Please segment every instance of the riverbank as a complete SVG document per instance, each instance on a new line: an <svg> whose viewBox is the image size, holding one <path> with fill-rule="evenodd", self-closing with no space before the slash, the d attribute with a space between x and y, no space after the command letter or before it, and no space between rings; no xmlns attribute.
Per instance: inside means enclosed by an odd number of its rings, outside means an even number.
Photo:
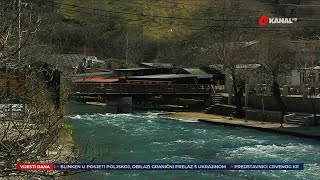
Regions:
<svg viewBox="0 0 320 180"><path fill-rule="evenodd" d="M320 126L305 127L297 126L298 125L283 124L283 127L280 127L280 124L278 123L265 122L253 121L242 119L231 119L231 120L222 116L211 114L207 114L199 112L173 112L173 113L165 115L161 115L161 117L173 118L174 119L179 119L198 120L204 122L217 124L229 126L240 127L250 128L262 131L267 131L296 136L301 137L311 138L320 140Z"/></svg>
<svg viewBox="0 0 320 180"><path fill-rule="evenodd" d="M73 161L75 157L74 150L75 144L71 133L64 130L61 130L56 141L46 152L48 159L50 159L55 162L71 162Z"/></svg>
<svg viewBox="0 0 320 180"><path fill-rule="evenodd" d="M159 116L175 119L184 119L191 120L208 119L223 119L223 116L211 114L208 114L200 112L173 112L171 113L166 114L162 114Z"/></svg>

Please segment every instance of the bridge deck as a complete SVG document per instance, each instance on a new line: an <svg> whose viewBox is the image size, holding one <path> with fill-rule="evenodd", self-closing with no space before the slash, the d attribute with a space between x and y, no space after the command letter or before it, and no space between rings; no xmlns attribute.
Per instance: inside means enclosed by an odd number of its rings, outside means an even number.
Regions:
<svg viewBox="0 0 320 180"><path fill-rule="evenodd" d="M140 84L118 83L76 83L76 89L77 95L122 95L147 94L152 95L163 94L176 95L174 94L181 95L206 95L211 94L215 91L212 89L216 87L209 84L174 84L170 85L164 84Z"/></svg>

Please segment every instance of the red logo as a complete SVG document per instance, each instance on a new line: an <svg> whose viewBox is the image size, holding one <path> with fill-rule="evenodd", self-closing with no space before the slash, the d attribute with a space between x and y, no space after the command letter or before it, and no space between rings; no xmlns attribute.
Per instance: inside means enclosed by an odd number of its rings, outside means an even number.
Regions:
<svg viewBox="0 0 320 180"><path fill-rule="evenodd" d="M260 17L259 21L259 25L262 26L266 26L269 22L269 17L264 15Z"/></svg>

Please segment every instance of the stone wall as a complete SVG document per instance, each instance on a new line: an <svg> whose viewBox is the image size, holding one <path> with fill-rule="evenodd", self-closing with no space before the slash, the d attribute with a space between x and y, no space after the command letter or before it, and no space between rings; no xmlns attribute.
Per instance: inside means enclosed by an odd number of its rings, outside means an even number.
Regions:
<svg viewBox="0 0 320 180"><path fill-rule="evenodd" d="M245 115L247 120L251 120L265 122L273 122L280 123L282 119L281 112L277 111L264 111L264 113L260 110L246 110Z"/></svg>
<svg viewBox="0 0 320 180"><path fill-rule="evenodd" d="M297 97L282 97L283 100L287 107L287 111L290 112L298 112L313 113L312 106L309 98ZM279 111L280 109L273 96L261 96L251 95L249 98L249 107L251 107L257 109L262 109L262 100L263 98L264 106L265 110L268 110ZM315 98L317 99L312 99L316 101L316 103L318 113L320 113L320 98Z"/></svg>
<svg viewBox="0 0 320 180"><path fill-rule="evenodd" d="M221 115L228 116L235 112L235 106L222 104L216 104L213 109L212 113L215 114Z"/></svg>

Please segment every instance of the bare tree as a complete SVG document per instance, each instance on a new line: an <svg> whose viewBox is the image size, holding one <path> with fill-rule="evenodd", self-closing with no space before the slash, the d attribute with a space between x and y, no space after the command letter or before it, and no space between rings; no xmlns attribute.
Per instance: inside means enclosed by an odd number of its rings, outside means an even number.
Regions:
<svg viewBox="0 0 320 180"><path fill-rule="evenodd" d="M272 36L266 36L266 38L260 40L261 52L262 52L260 57L262 66L262 70L269 78L269 82L271 82L272 86L273 95L276 101L280 108L283 117L287 110L287 108L281 97L280 86L278 82L278 78L280 74L284 74L290 71L295 63L294 54L292 51L292 46L290 40L272 39Z"/></svg>
<svg viewBox="0 0 320 180"><path fill-rule="evenodd" d="M219 18L214 20L208 19L208 36L206 36L208 45L210 45L206 47L206 52L209 56L212 64L221 64L223 68L227 73L232 81L232 88L234 95L235 99L236 111L236 117L244 117L244 113L242 101L245 85L244 75L244 71L238 68L240 64L241 65L247 63L249 49L245 47L247 47L246 43L253 40L252 37L253 31L250 32L244 27L255 22L253 21L248 21L248 18L240 17L234 18L234 14L232 14L232 11L241 7L241 3L232 2L221 0L219 5L221 10L218 11L217 15L213 16L213 18Z"/></svg>
<svg viewBox="0 0 320 180"><path fill-rule="evenodd" d="M301 57L301 58L298 64L298 67L302 67L300 69L301 72L304 76L303 83L308 83L302 87L304 88L308 87L309 91L308 92L308 98L310 102L312 109L314 120L315 122L317 117L316 116L318 112L318 106L316 97L319 95L319 88L317 93L316 88L316 86L320 86L319 85L316 78L318 73L318 78L320 78L319 75L319 70L318 68L320 64L320 61L317 54L318 54L319 50L320 44L318 41L313 41L315 42L311 43L311 47L306 48L302 48L301 53L305 56Z"/></svg>
<svg viewBox="0 0 320 180"><path fill-rule="evenodd" d="M40 25L46 20L41 11L46 8L46 4L40 1L35 0L31 0L24 4L19 1L7 1L0 5L0 18L1 22L0 39L1 44L0 53L0 116L0 178L16 178L29 179L33 177L46 178L60 176L62 172L24 171L18 171L15 165L19 162L49 162L60 161L71 162L76 161L77 157L74 153L72 139L71 140L70 128L61 121L64 114L61 105L64 98L65 92L60 90L60 85L61 73L54 66L38 61L43 58L50 48L42 44L37 35L42 30Z"/></svg>

